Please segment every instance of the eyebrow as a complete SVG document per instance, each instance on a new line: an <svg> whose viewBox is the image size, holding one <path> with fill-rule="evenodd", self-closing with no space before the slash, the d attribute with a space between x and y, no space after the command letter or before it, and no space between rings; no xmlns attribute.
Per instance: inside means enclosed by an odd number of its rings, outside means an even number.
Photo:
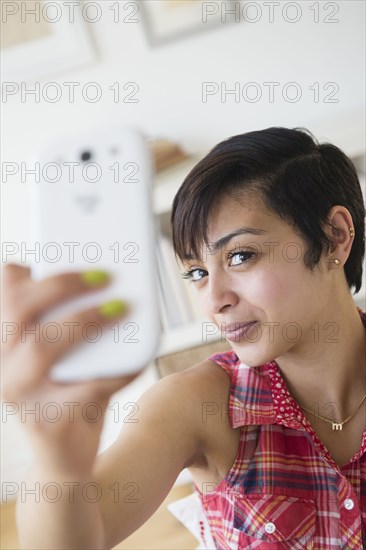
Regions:
<svg viewBox="0 0 366 550"><path fill-rule="evenodd" d="M240 235L244 234L259 235L268 234L267 230L257 228L249 227L242 227L212 243L208 243L208 246L211 253L215 253L219 250L223 249L232 239ZM191 256L187 260L199 260Z"/></svg>

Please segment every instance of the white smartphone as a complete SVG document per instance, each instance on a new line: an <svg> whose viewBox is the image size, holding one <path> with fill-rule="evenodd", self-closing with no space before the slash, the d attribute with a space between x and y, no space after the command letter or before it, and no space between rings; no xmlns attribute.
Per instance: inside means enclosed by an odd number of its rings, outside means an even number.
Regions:
<svg viewBox="0 0 366 550"><path fill-rule="evenodd" d="M114 299L120 299L128 302L129 312L125 318L104 328L92 325L85 327L82 343L74 348L55 365L50 374L54 381L67 382L105 377L115 377L141 370L154 358L159 342L160 328L157 291L157 277L155 255L156 225L152 207L151 187L153 176L153 162L150 151L143 137L133 129L107 127L51 141L33 160L38 163L39 178L30 182L31 240L39 254L34 255L35 260L31 267L32 277L37 280L66 271L104 270L110 274L111 281L107 288L69 301L52 309L41 320L42 334L44 338L56 339L61 327L59 322L75 312L97 306ZM72 326L66 325L67 333L72 339Z"/></svg>

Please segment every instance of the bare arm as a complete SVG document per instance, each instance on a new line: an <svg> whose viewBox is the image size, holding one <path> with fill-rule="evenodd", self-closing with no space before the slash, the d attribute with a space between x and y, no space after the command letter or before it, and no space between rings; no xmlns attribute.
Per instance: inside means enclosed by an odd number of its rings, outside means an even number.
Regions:
<svg viewBox="0 0 366 550"><path fill-rule="evenodd" d="M190 372L186 372L172 375L162 380L145 393L138 402L139 410L135 417L139 422L124 425L115 444L97 459L95 470L95 478L102 487L107 488L111 486L118 487L119 495L117 502L110 490L105 491L100 503L102 518L106 536L106 547L111 548L126 538L143 524L156 510L167 496L180 472L185 468L193 464L201 453L200 422L201 407L195 394L194 377Z"/></svg>
<svg viewBox="0 0 366 550"><path fill-rule="evenodd" d="M63 474L58 469L53 472L47 465L34 465L25 483L32 486L39 481L43 487L49 482L65 488L60 499L55 504L48 501L53 498L51 488L47 491L48 499L43 498L36 504L31 500L17 503L17 516L22 548L98 548L109 549L126 538L143 524L158 508L170 490L181 470L193 463L201 448L199 429L200 408L199 401L195 396L194 377L189 371L169 376L151 387L137 402L138 410L130 419L136 422L124 423L118 438L110 448L97 458L91 475L86 477ZM71 502L70 489L73 485L74 491ZM99 496L97 503L91 501Z"/></svg>
<svg viewBox="0 0 366 550"><path fill-rule="evenodd" d="M35 456L35 462L23 483L27 493L24 499L21 491L17 504L17 520L21 547L25 549L79 549L109 548L125 538L151 516L167 494L181 470L192 462L200 448L200 410L197 385L190 372L169 376L152 387L140 398L137 411L133 418L136 422L123 425L118 441L99 458L97 453L106 410L111 396L135 378L137 374L113 379L102 379L64 384L54 382L47 375L57 360L82 341L83 329L90 321L106 328L112 320L103 316L97 307L75 313L68 321L74 322L76 328L73 340L69 339L67 331L62 330L61 338L52 344L43 338L28 337L23 340L21 331L13 332L2 346L1 378L3 399L28 410L41 409L50 403L58 405L59 418L54 422L41 415L37 420L31 414L24 425ZM2 318L29 332L48 310L70 298L92 292L78 272L61 274L38 281L31 280L29 268L10 263L3 270ZM103 414L96 420L83 414L84 406L95 402ZM28 493L36 486L39 499ZM70 420L69 403L76 403ZM57 319L61 328L67 326L64 319Z"/></svg>

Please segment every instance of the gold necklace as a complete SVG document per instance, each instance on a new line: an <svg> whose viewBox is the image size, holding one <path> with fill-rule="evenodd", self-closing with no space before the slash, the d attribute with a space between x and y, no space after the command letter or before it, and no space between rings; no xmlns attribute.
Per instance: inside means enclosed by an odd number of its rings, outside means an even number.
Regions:
<svg viewBox="0 0 366 550"><path fill-rule="evenodd" d="M324 421L332 424L332 430L341 431L342 431L343 425L351 419L357 412L366 398L366 394L365 394L361 402L358 406L354 413L347 418L347 419L342 422L338 423L334 422L333 421L316 414L312 411L300 406L300 408L304 410L309 413L314 414L319 418Z"/></svg>

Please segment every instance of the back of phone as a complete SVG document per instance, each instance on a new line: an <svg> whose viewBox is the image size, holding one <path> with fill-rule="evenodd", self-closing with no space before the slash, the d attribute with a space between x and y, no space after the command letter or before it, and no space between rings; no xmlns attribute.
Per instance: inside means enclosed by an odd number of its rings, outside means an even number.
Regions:
<svg viewBox="0 0 366 550"><path fill-rule="evenodd" d="M157 295L157 277L154 251L156 236L155 218L152 211L151 190L153 167L150 151L141 135L132 129L104 128L81 135L73 135L49 143L35 158L39 165L40 181L32 181L29 186L31 197L31 239L40 250L32 267L32 278L37 279L69 271L105 270L111 275L111 282L107 288L69 301L51 310L41 319L42 337L51 341L61 337L61 328L72 338L72 326L60 323L72 313L100 305L110 300L121 299L129 304L129 312L125 318L102 329L96 324L84 327L82 342L56 364L51 372L51 379L61 381L72 381L129 374L145 367L154 357L157 350L160 328Z"/></svg>

